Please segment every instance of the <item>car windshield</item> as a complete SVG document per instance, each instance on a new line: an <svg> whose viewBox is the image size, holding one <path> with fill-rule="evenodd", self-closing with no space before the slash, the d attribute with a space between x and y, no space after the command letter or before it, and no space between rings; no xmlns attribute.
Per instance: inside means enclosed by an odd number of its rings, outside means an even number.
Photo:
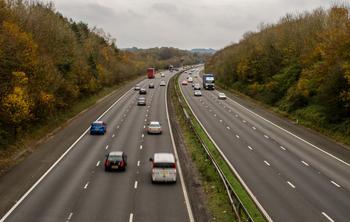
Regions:
<svg viewBox="0 0 350 222"><path fill-rule="evenodd" d="M160 124L158 123L150 123L150 127L160 127Z"/></svg>
<svg viewBox="0 0 350 222"><path fill-rule="evenodd" d="M122 160L122 156L116 155L109 155L108 160L113 161L121 161Z"/></svg>
<svg viewBox="0 0 350 222"><path fill-rule="evenodd" d="M174 168L175 164L174 166L174 163L168 163L160 162L158 163L154 163L153 167L156 168Z"/></svg>
<svg viewBox="0 0 350 222"><path fill-rule="evenodd" d="M92 123L92 126L95 127L99 127L103 125L102 123Z"/></svg>

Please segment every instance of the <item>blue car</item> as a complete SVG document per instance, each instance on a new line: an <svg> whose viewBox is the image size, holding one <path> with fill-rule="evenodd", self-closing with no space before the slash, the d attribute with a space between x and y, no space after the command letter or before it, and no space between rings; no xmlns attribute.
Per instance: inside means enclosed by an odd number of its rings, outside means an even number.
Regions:
<svg viewBox="0 0 350 222"><path fill-rule="evenodd" d="M102 121L96 121L92 123L90 129L90 134L92 135L96 134L100 134L104 135L106 133L107 129L107 124Z"/></svg>

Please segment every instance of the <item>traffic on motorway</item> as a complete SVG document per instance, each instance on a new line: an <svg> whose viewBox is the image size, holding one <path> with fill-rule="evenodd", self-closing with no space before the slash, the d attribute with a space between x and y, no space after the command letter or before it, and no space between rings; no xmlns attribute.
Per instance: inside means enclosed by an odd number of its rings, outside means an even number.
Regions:
<svg viewBox="0 0 350 222"><path fill-rule="evenodd" d="M178 83L182 93L195 116L230 166L233 172L236 172L250 195L269 221L348 221L350 217L350 177L349 164L329 153L326 146L321 148L302 138L305 135L297 135L277 125L237 102L216 89L214 74L203 74L203 67L185 72L180 77ZM202 85L202 89L197 88Z"/></svg>
<svg viewBox="0 0 350 222"><path fill-rule="evenodd" d="M90 126L45 174L16 203L0 221L180 221L194 221L176 152L168 116L166 92L169 79L173 76L175 72L165 71L158 73L153 69L148 69L147 74L148 78L142 81L123 95L96 120L91 122Z"/></svg>

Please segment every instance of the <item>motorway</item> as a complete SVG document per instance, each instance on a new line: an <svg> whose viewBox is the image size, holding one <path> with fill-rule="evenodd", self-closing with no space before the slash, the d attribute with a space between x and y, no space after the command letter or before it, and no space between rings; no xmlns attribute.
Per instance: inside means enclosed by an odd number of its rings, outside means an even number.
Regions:
<svg viewBox="0 0 350 222"><path fill-rule="evenodd" d="M184 73L180 77L178 83L182 92L194 113L210 136L227 160L233 170L237 171L239 175L267 216L272 221L350 221L350 164L342 159L348 160L350 156L349 150L342 151L346 155L338 157L328 152L326 147L318 147L304 139L306 135L296 135L251 111L232 99L217 100L217 90L212 91L202 90L202 97L193 96L194 91L190 84L181 86L181 82L189 75ZM202 79L198 77L193 81L202 84ZM331 147L335 149L340 145L331 142ZM192 74L192 76L199 75L199 69Z"/></svg>
<svg viewBox="0 0 350 222"><path fill-rule="evenodd" d="M108 124L107 133L101 136L89 135L88 130L83 133L59 160L11 209L0 221L67 221L153 221L192 221L191 209L187 200L187 195L180 175L179 162L178 166L177 184L151 184L151 164L148 159L156 152L175 152L169 124L166 103L167 86L159 86L160 78L158 74L156 79L151 80L155 85L155 89L148 89L149 79L141 81L140 86L147 89L147 106L137 106L138 91L130 89L99 118ZM126 152L128 159L128 166L126 172L105 172L103 164L105 153L118 150ZM162 135L147 135L145 127L150 120L157 120L161 122L163 131ZM166 71L166 75L162 79L168 82L172 74Z"/></svg>

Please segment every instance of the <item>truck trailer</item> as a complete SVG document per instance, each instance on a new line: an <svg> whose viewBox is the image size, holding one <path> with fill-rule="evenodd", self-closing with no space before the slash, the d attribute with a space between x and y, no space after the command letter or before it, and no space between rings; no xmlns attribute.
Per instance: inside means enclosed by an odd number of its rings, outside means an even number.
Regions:
<svg viewBox="0 0 350 222"><path fill-rule="evenodd" d="M147 76L150 80L151 79L155 78L155 69L153 68L148 68L147 71Z"/></svg>

